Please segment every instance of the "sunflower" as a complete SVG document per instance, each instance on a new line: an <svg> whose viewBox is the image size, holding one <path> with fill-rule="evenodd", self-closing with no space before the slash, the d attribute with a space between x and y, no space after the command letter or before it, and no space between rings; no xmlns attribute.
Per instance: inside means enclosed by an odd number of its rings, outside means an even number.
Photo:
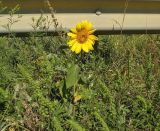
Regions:
<svg viewBox="0 0 160 131"><path fill-rule="evenodd" d="M96 40L98 40L98 38L94 35L93 34L95 31L95 29L92 29L92 23L87 21L86 19L85 21L81 21L83 22L77 24L75 28L72 28L70 32L67 34L70 38L70 40L68 42L69 48L70 46L71 51L76 52L74 53L79 54L82 50L87 53L91 50L94 50L93 45L94 45Z"/></svg>

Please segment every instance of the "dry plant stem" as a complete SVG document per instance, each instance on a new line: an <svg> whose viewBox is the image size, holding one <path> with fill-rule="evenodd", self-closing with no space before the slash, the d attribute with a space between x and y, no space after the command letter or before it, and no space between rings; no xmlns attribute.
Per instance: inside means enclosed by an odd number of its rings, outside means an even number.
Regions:
<svg viewBox="0 0 160 131"><path fill-rule="evenodd" d="M55 29L57 30L58 26L58 22L57 19L54 14L55 14L54 8L52 7L50 1L48 0L46 0L47 5L51 13L51 14L54 24Z"/></svg>
<svg viewBox="0 0 160 131"><path fill-rule="evenodd" d="M75 104L73 99L73 105L72 111L73 115L74 117L75 115ZM74 97L76 90L76 85L74 85L73 90L73 97L74 99Z"/></svg>
<svg viewBox="0 0 160 131"><path fill-rule="evenodd" d="M128 49L127 53L128 57L128 86L129 88L131 83L130 78L130 51Z"/></svg>
<svg viewBox="0 0 160 131"><path fill-rule="evenodd" d="M126 13L128 6L129 0L125 0L125 6L124 4L125 9L124 7L124 12L122 13L124 13L122 22L121 29L121 35L123 32L123 27L125 19Z"/></svg>
<svg viewBox="0 0 160 131"><path fill-rule="evenodd" d="M55 32L55 33L59 34L57 35L61 37L60 38L63 38L64 34L62 30L62 29L61 25L60 27L57 19L55 16L55 11L49 0L45 0L48 7L51 13L51 16L54 24ZM62 42L63 42L62 39L59 40ZM58 30L58 28L59 28L59 29Z"/></svg>

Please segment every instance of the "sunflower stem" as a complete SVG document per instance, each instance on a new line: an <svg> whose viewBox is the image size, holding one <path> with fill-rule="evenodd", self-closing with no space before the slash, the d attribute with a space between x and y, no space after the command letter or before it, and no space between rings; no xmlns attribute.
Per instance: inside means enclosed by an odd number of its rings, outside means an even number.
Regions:
<svg viewBox="0 0 160 131"><path fill-rule="evenodd" d="M81 56L80 59L81 63L81 67L82 69L82 64L85 64L84 54L85 53L81 52Z"/></svg>

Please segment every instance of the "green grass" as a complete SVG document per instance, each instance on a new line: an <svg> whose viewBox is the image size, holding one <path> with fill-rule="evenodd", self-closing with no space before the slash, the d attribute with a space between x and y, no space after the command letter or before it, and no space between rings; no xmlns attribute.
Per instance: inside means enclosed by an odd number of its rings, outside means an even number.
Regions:
<svg viewBox="0 0 160 131"><path fill-rule="evenodd" d="M109 36L99 36L99 42L94 46L95 50L87 54L76 55L70 51L66 44L66 38L52 37L36 37L32 34L30 37L16 38L1 37L0 40L0 130L29 130L33 131L54 130L58 131L67 130L75 130L80 131L84 130L105 131L111 130L115 131L132 130L153 130L157 131L160 130L160 46L160 35L131 35ZM80 100L74 103L75 94L81 96Z"/></svg>

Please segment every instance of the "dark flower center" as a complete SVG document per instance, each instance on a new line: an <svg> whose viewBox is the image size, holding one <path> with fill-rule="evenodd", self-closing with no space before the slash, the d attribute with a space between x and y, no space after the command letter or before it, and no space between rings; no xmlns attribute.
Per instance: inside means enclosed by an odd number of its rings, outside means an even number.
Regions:
<svg viewBox="0 0 160 131"><path fill-rule="evenodd" d="M85 29L83 29L77 32L77 41L80 43L84 43L88 38L88 31Z"/></svg>

